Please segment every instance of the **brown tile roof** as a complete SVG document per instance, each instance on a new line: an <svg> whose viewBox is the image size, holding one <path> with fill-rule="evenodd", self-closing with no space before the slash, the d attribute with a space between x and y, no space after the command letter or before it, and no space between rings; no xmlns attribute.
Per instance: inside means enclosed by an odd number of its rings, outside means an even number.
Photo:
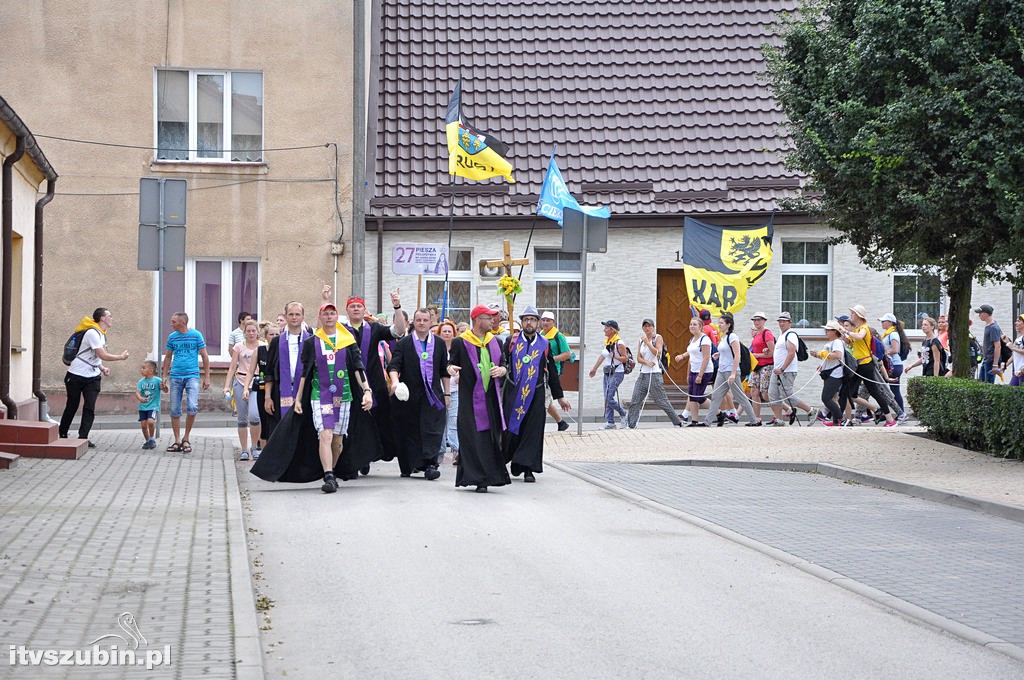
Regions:
<svg viewBox="0 0 1024 680"><path fill-rule="evenodd" d="M370 185L370 215L399 218L447 215L447 203L436 199L451 193L443 124L450 89L462 75L464 118L509 144L516 185L496 179L478 183L457 179L459 216L530 216L533 212L553 143L558 143L557 161L571 192L582 203L608 204L615 215L770 212L800 184L799 177L785 169L778 152L786 146L781 112L764 84L762 46L770 37L773 24L799 0L691 1L616 0L568 2L558 1L381 0L380 33L374 61L377 65L375 140L375 173Z"/></svg>

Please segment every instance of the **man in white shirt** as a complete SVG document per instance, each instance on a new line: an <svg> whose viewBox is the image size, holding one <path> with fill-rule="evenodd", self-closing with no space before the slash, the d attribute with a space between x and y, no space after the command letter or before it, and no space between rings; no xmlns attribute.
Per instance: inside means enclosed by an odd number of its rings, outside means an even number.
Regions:
<svg viewBox="0 0 1024 680"><path fill-rule="evenodd" d="M791 328L791 314L783 310L778 317L780 335L775 346L774 357L774 368L770 379L768 395L775 416L770 424L778 426L786 425L784 418L788 418L790 425L795 421L797 408L804 410L810 419L813 408L798 398L794 392L799 363L796 356L799 345L799 337L796 331ZM784 408L786 402L789 406L788 417Z"/></svg>
<svg viewBox="0 0 1024 680"><path fill-rule="evenodd" d="M94 409L100 390L101 377L109 375L110 371L102 362L125 360L130 356L127 350L116 356L107 352L105 335L112 323L112 315L107 308L97 308L91 317L85 317L74 332L85 330L78 353L70 365L64 379L67 396L67 400L58 430L60 438L66 438L74 417L83 398L84 402L78 434L80 439L87 439L94 420ZM95 444L89 441L88 448L95 448Z"/></svg>

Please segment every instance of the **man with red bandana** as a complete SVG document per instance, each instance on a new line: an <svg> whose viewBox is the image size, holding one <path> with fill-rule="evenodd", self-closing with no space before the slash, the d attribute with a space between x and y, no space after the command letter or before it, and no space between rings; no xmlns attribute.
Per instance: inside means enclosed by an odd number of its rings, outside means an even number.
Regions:
<svg viewBox="0 0 1024 680"><path fill-rule="evenodd" d="M370 462L380 459L391 461L397 456L398 448L391 421L388 380L385 372L387 343L405 336L407 326L404 314L400 313L401 307L399 289L389 294L394 310L392 326L386 326L378 322L365 320L367 313L363 297L353 295L345 302L348 321L344 326L351 334L360 350L373 400L373 406L369 412L353 411L349 428L350 436L346 440L338 468L342 479L355 479L359 473L368 474ZM362 398L362 387L357 384L353 386L353 397L358 403Z"/></svg>

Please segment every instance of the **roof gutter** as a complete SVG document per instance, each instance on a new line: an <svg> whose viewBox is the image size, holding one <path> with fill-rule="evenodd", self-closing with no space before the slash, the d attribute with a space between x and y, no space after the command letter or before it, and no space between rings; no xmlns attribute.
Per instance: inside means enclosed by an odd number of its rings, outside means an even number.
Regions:
<svg viewBox="0 0 1024 680"><path fill-rule="evenodd" d="M0 336L0 398L7 411L7 419L17 419L18 410L17 405L10 395L11 369L11 339L10 334L12 310L13 226L13 166L24 156L26 145L26 135L16 129L16 147L14 153L5 159L2 168L2 211L0 211L0 247L3 251L2 258L2 281L0 285Z"/></svg>
<svg viewBox="0 0 1024 680"><path fill-rule="evenodd" d="M40 412L40 420L47 420L47 397L41 390L41 360L43 343L42 338L43 303L43 227L44 223L43 214L43 208L54 198L56 177L47 178L47 190L45 195L37 201L35 208L34 235L35 250L33 326L32 388L33 395L38 399Z"/></svg>

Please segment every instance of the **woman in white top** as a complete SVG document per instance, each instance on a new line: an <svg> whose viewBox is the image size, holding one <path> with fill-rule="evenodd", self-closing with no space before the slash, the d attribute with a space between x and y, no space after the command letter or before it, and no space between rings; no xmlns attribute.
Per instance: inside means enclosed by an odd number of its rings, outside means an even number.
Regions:
<svg viewBox="0 0 1024 680"><path fill-rule="evenodd" d="M661 359L664 343L662 336L656 333L654 321L647 317L642 323L643 334L640 340L637 352L637 362L639 366L639 375L635 383L627 416L627 426L632 429L637 425L642 407L647 397L652 397L655 404L668 415L674 426L681 427L682 423L668 399L664 389L662 378L663 370Z"/></svg>
<svg viewBox="0 0 1024 680"><path fill-rule="evenodd" d="M828 341L818 355L824 361L818 368L819 374L824 382L821 398L824 405L828 410L830 419L824 419L820 413L818 417L822 424L828 426L838 426L845 411L849 410L849 403L845 385L843 361L845 353L845 344L841 337L844 329L837 321L831 320L824 327Z"/></svg>
<svg viewBox="0 0 1024 680"><path fill-rule="evenodd" d="M1009 385L1012 386L1019 386L1024 384L1024 314L1020 314L1014 321L1016 333L1016 338L1010 347L1012 351L1012 369L1013 373Z"/></svg>
<svg viewBox="0 0 1024 680"><path fill-rule="evenodd" d="M254 448L258 442L260 433L260 421L258 413L254 407L250 413L249 402L251 382L250 369L260 344L258 323L250 319L243 323L244 341L237 344L232 348L232 355L224 386L225 400L234 396L236 411L236 421L241 449L239 460L250 460L248 441L250 435Z"/></svg>
<svg viewBox="0 0 1024 680"><path fill-rule="evenodd" d="M749 420L746 426L759 427L763 423L756 417L751 403L743 391L741 383L743 378L737 376L741 357L740 341L734 330L734 316L727 312L721 315L718 323L721 340L718 346L719 367L712 394L708 414L704 421L693 423L698 426L710 426L717 416L718 409L726 393L732 394L734 401L741 405Z"/></svg>
<svg viewBox="0 0 1024 680"><path fill-rule="evenodd" d="M688 401L682 416L684 420L696 422L699 418L699 408L708 398L705 394L705 390L712 383L714 375L714 369L711 357L714 344L710 336L704 333L704 327L699 317L693 317L690 322L689 329L691 336L686 353L675 355L676 363L687 362L689 368L687 389Z"/></svg>

